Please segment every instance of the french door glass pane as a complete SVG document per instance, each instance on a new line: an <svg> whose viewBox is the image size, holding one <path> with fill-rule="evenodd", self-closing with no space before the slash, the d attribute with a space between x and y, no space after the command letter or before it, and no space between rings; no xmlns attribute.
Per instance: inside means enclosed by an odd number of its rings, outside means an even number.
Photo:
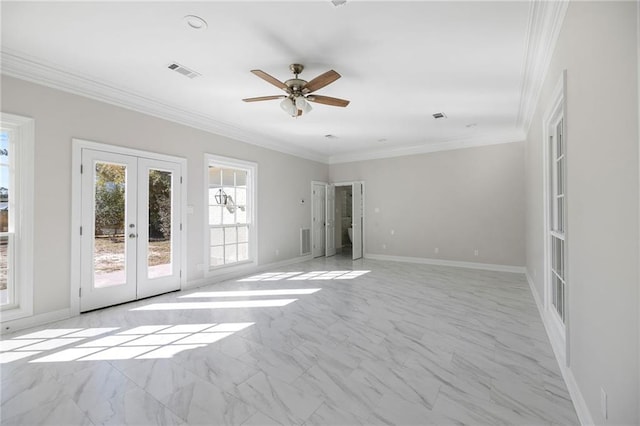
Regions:
<svg viewBox="0 0 640 426"><path fill-rule="evenodd" d="M124 226L126 220L125 209L127 174L126 166L103 162L96 162L94 184L94 252L93 256L94 262L94 286L98 288L126 284L125 244Z"/></svg>
<svg viewBox="0 0 640 426"><path fill-rule="evenodd" d="M149 212L148 257L148 278L154 278L172 275L172 246L171 242L172 228L172 172L151 169L148 176L149 192L149 204L148 208Z"/></svg>

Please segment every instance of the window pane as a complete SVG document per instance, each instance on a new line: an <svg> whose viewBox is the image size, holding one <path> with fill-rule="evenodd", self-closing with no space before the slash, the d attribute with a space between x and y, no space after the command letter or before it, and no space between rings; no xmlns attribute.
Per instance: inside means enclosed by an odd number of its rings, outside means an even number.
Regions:
<svg viewBox="0 0 640 426"><path fill-rule="evenodd" d="M237 251L237 246L236 244L232 244L230 245L226 245L224 246L225 250L225 263L233 263L237 261L237 256L236 249Z"/></svg>
<svg viewBox="0 0 640 426"><path fill-rule="evenodd" d="M238 261L243 261L248 260L249 256L248 255L248 244L246 243L241 243L239 244L238 245Z"/></svg>
<svg viewBox="0 0 640 426"><path fill-rule="evenodd" d="M222 224L222 211L223 207L221 206L210 206L209 209L209 224L212 225L218 225Z"/></svg>
<svg viewBox="0 0 640 426"><path fill-rule="evenodd" d="M213 266L217 266L224 265L224 246L220 246L216 247L211 247L210 250L210 265Z"/></svg>
<svg viewBox="0 0 640 426"><path fill-rule="evenodd" d="M558 161L556 166L557 166L556 176L557 182L557 191L558 195L560 195L564 193L564 159L559 161Z"/></svg>
<svg viewBox="0 0 640 426"><path fill-rule="evenodd" d="M210 229L210 238L211 244L212 246L216 246L223 245L224 243L224 229L222 228L214 228Z"/></svg>
<svg viewBox="0 0 640 426"><path fill-rule="evenodd" d="M245 187L247 184L247 173L246 171L236 170L236 186L241 187Z"/></svg>
<svg viewBox="0 0 640 426"><path fill-rule="evenodd" d="M228 198L227 199L227 205L231 205L232 206L236 204L235 198L236 200L235 188L233 187L224 187L223 189Z"/></svg>
<svg viewBox="0 0 640 426"><path fill-rule="evenodd" d="M233 213L236 209L230 206L227 206L223 208L223 224L227 225L228 224L235 224L235 214Z"/></svg>
<svg viewBox="0 0 640 426"><path fill-rule="evenodd" d="M8 236L2 236L0 239L0 305L9 304L13 302L11 283L9 278L10 270L10 250L13 250L10 246L11 241Z"/></svg>
<svg viewBox="0 0 640 426"><path fill-rule="evenodd" d="M243 242L248 242L248 227L244 226L242 226L237 228L237 234L238 242L242 243Z"/></svg>
<svg viewBox="0 0 640 426"><path fill-rule="evenodd" d="M236 196L234 199L237 205L246 205L246 189L244 188L237 188L236 191Z"/></svg>
<svg viewBox="0 0 640 426"><path fill-rule="evenodd" d="M563 136L562 132L563 128L563 121L562 120L558 123L556 131L558 144L557 142L557 157L559 158L564 152Z"/></svg>
<svg viewBox="0 0 640 426"><path fill-rule="evenodd" d="M95 202L94 207L95 211L94 218L94 284L96 288L125 284L125 247L124 224L126 219L125 212L126 188L127 173L126 166L98 161L95 166L94 184Z"/></svg>
<svg viewBox="0 0 640 426"><path fill-rule="evenodd" d="M233 169L223 169L222 174L222 182L223 186L227 187L231 187L235 185L234 174L235 174Z"/></svg>
<svg viewBox="0 0 640 426"><path fill-rule="evenodd" d="M172 218L172 173L165 171L155 170L151 169L148 176L149 182L149 203L148 208L149 214L148 267L148 278L155 278L172 274L171 232Z"/></svg>
<svg viewBox="0 0 640 426"><path fill-rule="evenodd" d="M216 167L210 166L209 169L209 186L212 187L217 187L221 186L221 169Z"/></svg>
<svg viewBox="0 0 640 426"><path fill-rule="evenodd" d="M246 208L243 206L241 206L237 208L236 213L236 223L240 224L244 224L247 223L247 219Z"/></svg>
<svg viewBox="0 0 640 426"><path fill-rule="evenodd" d="M225 228L225 244L229 244L238 242L237 241L236 234L236 228L234 227L227 227L229 228Z"/></svg>

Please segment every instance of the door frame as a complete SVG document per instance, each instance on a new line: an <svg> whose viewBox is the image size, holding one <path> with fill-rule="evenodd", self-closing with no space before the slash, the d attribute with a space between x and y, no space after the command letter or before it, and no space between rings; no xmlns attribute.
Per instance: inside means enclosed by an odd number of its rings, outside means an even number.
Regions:
<svg viewBox="0 0 640 426"><path fill-rule="evenodd" d="M365 248L366 246L366 235L365 231L366 227L366 218L364 205L366 207L366 195L365 182L363 181L355 180L353 181L328 182L312 181L311 184L311 224L310 228L311 232L311 239L312 257L313 255L313 217L314 207L313 188L314 184L319 185L317 184L325 185L325 188L331 184L334 188L341 186L348 186L352 187L354 183L362 183L362 206L363 204L362 213L362 258L366 258ZM326 234L326 223L325 225L325 236ZM325 258L326 256L326 246L325 248ZM326 191L325 193L325 200L326 198Z"/></svg>
<svg viewBox="0 0 640 426"><path fill-rule="evenodd" d="M326 224L326 191L328 184L327 182L315 181L311 181L310 194L311 201L310 228L311 257L314 258L314 247L316 243L314 233L314 215L316 204L315 206L314 187L317 186L323 186L325 190L325 194L323 202L324 204L323 208L325 219L323 226L324 230L324 238L322 242L324 246L324 254L317 257L326 257L326 231L327 233Z"/></svg>
<svg viewBox="0 0 640 426"><path fill-rule="evenodd" d="M179 201L180 209L180 220L182 227L180 234L181 253L179 261L181 270L180 283L180 289L184 288L187 281L186 265L187 229L187 162L186 158L157 153L80 139L72 138L72 172L71 223L71 259L70 282L70 314L74 316L80 314L81 262L81 240L80 229L82 221L81 188L82 173L81 175L82 149L88 149L146 158L156 160L173 162L180 164L182 181L181 197Z"/></svg>

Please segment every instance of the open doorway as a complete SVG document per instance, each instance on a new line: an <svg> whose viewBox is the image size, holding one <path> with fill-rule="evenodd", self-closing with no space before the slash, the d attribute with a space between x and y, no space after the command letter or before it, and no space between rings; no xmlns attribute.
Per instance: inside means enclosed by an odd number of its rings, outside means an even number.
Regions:
<svg viewBox="0 0 640 426"><path fill-rule="evenodd" d="M363 182L343 182L335 184L329 184L318 182L312 182L312 257L331 256L337 253L343 256L348 256L355 260L363 257L364 224L363 209L364 186Z"/></svg>

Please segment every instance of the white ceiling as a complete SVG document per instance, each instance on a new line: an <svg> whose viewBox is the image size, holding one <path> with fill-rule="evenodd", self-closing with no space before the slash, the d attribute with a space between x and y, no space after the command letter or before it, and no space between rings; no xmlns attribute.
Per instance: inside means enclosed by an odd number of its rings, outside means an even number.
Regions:
<svg viewBox="0 0 640 426"><path fill-rule="evenodd" d="M47 70L50 84L187 123L239 139L326 162L335 162L430 150L448 146L461 146L521 140L524 134L517 122L522 93L531 8L529 1L469 2L445 2L351 1L339 8L327 1L200 2L2 2L2 48L5 64L14 63L12 73L3 65L4 73L28 76L27 68ZM293 119L281 110L278 101L244 103L241 98L281 94L280 90L248 72L258 68L283 81L291 77L288 65L299 62L306 67L300 77L308 80L332 68L343 77L316 93L351 100L346 109L316 104L309 114ZM173 60L202 74L199 78L189 79L166 68ZM190 30L182 18L192 13L208 21L207 31ZM431 114L444 111L448 118L435 121Z"/></svg>

